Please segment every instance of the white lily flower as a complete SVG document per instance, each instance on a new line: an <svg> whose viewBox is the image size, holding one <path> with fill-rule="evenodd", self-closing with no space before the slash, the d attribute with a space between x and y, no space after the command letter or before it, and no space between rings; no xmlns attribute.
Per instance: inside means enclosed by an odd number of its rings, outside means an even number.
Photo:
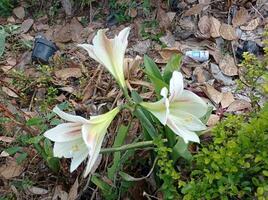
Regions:
<svg viewBox="0 0 268 200"><path fill-rule="evenodd" d="M84 174L84 178L91 172L92 168L98 157L104 137L111 122L120 110L118 107L104 114L96 116L92 116L89 120L79 116L69 114L62 111L56 106L53 110L57 115L68 122L66 123L60 124L44 133L44 136L51 140L55 142L53 150L54 157L59 157L72 158L70 170L72 172L89 156L86 169Z"/></svg>
<svg viewBox="0 0 268 200"><path fill-rule="evenodd" d="M93 39L92 44L93 42L93 45L89 44L79 44L78 46L83 48L88 51L89 56L101 64L106 67L106 68L114 77L123 89L124 87L125 89L126 85L124 75L124 71L123 67L124 55L127 47L128 41L127 39L130 31L129 27L122 29L119 34L112 39L108 39L105 33L106 33L107 29L104 29L98 30L97 34Z"/></svg>
<svg viewBox="0 0 268 200"><path fill-rule="evenodd" d="M140 104L153 114L163 125L167 125L173 132L183 138L186 143L190 141L196 142L200 142L199 138L195 132L198 131L205 130L206 126L201 122L200 118L206 114L208 107L206 103L202 99L192 92L187 90L183 90L183 77L180 72L174 71L171 79L169 89L170 95L171 96L167 97L168 93L168 89L166 87L162 88L161 93L162 99L153 103L143 102Z"/></svg>

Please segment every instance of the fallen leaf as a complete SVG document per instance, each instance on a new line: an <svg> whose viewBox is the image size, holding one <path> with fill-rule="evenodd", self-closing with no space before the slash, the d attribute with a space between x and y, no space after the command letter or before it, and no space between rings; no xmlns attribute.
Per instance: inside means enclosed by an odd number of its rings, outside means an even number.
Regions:
<svg viewBox="0 0 268 200"><path fill-rule="evenodd" d="M137 52L142 55L146 53L147 53L147 52L149 49L151 45L151 40L149 39L146 40L137 42L134 46L133 44L133 51Z"/></svg>
<svg viewBox="0 0 268 200"><path fill-rule="evenodd" d="M176 15L176 12L168 12L166 13L169 18L170 21L172 22Z"/></svg>
<svg viewBox="0 0 268 200"><path fill-rule="evenodd" d="M211 37L216 38L216 37L220 37L220 32L221 22L217 19L213 17L210 17L210 33Z"/></svg>
<svg viewBox="0 0 268 200"><path fill-rule="evenodd" d="M71 77L73 77L78 78L82 76L82 73L80 68L64 68L66 69L62 69L55 72L55 76L58 78L63 79L61 80L66 80Z"/></svg>
<svg viewBox="0 0 268 200"><path fill-rule="evenodd" d="M67 24L63 26L57 26L54 31L53 34L53 38L55 42L59 42L63 43L70 42L72 39L72 33L70 24Z"/></svg>
<svg viewBox="0 0 268 200"><path fill-rule="evenodd" d="M8 143L12 143L15 139L16 138L4 136L0 136L0 141Z"/></svg>
<svg viewBox="0 0 268 200"><path fill-rule="evenodd" d="M136 8L130 8L128 14L130 17L135 18L136 17L138 13Z"/></svg>
<svg viewBox="0 0 268 200"><path fill-rule="evenodd" d="M251 20L248 24L244 26L240 26L240 29L246 31L251 31L257 28L260 23L260 18L256 18L256 19Z"/></svg>
<svg viewBox="0 0 268 200"><path fill-rule="evenodd" d="M168 29L171 25L171 23L170 19L165 11L164 11L160 6L157 11L157 19L159 23L160 28Z"/></svg>
<svg viewBox="0 0 268 200"><path fill-rule="evenodd" d="M238 69L236 65L233 57L228 54L226 54L220 61L219 66L221 70L225 75L230 76L234 76L238 74Z"/></svg>
<svg viewBox="0 0 268 200"><path fill-rule="evenodd" d="M205 15L206 16L202 16L199 21L198 23L198 27L200 31L202 34L210 36L210 28L211 26L209 17Z"/></svg>
<svg viewBox="0 0 268 200"><path fill-rule="evenodd" d="M15 93L15 92L7 87L3 86L2 88L3 92L5 92L8 96L16 98L20 97Z"/></svg>
<svg viewBox="0 0 268 200"><path fill-rule="evenodd" d="M11 160L6 163L6 164L1 166L0 169L0 175L4 177L6 179L11 179L11 178L19 176L23 171L24 170L23 166L16 164L18 163L14 160Z"/></svg>
<svg viewBox="0 0 268 200"><path fill-rule="evenodd" d="M220 118L219 116L215 114L211 114L208 120L206 125L210 127L214 126L215 125L219 122Z"/></svg>
<svg viewBox="0 0 268 200"><path fill-rule="evenodd" d="M13 11L14 15L20 19L23 19L25 16L25 12L24 8L20 6L21 7L17 7L13 9Z"/></svg>
<svg viewBox="0 0 268 200"><path fill-rule="evenodd" d="M29 192L30 191L32 194L39 195L43 195L48 193L48 190L38 187L33 186L29 188L27 188Z"/></svg>
<svg viewBox="0 0 268 200"><path fill-rule="evenodd" d="M234 27L237 27L244 24L245 23L246 23L250 16L249 15L247 10L243 7L241 7L236 13L232 20L232 23Z"/></svg>
<svg viewBox="0 0 268 200"><path fill-rule="evenodd" d="M197 4L195 5L185 12L183 16L189 16L194 15L202 13L200 12L209 4Z"/></svg>
<svg viewBox="0 0 268 200"><path fill-rule="evenodd" d="M235 101L233 94L230 92L225 92L224 94L223 92L223 97L221 101L222 108L226 108L232 103Z"/></svg>
<svg viewBox="0 0 268 200"><path fill-rule="evenodd" d="M175 54L181 54L181 51L179 49L175 48L164 48L160 50L159 53L166 63L167 62L168 62L172 55Z"/></svg>
<svg viewBox="0 0 268 200"><path fill-rule="evenodd" d="M71 16L72 14L72 1L68 0L61 0L61 4L64 9L65 12L67 16Z"/></svg>
<svg viewBox="0 0 268 200"><path fill-rule="evenodd" d="M32 26L34 22L34 20L32 19L27 19L26 21L25 19L21 25L20 29L22 33L25 33L29 31Z"/></svg>
<svg viewBox="0 0 268 200"><path fill-rule="evenodd" d="M222 83L222 84L227 86L228 85L234 85L235 83L236 82L232 80L232 77L224 75L219 68L219 66L213 63L211 63L210 66L211 73L214 78L220 83Z"/></svg>
<svg viewBox="0 0 268 200"><path fill-rule="evenodd" d="M77 198L78 192L79 183L78 182L78 178L77 176L76 180L72 186L69 192L68 199L69 200L75 200Z"/></svg>
<svg viewBox="0 0 268 200"><path fill-rule="evenodd" d="M222 37L223 38L227 40L233 40L237 39L236 33L234 28L230 25L222 23L220 27L220 34Z"/></svg>
<svg viewBox="0 0 268 200"><path fill-rule="evenodd" d="M175 38L173 34L171 32L167 31L166 30L166 35L159 38L160 41L168 47L172 47L173 46L175 42Z"/></svg>
<svg viewBox="0 0 268 200"><path fill-rule="evenodd" d="M222 93L217 90L212 86L206 83L205 85L204 83L204 87L202 87L203 92L207 95L209 99L213 101L215 104L219 104L221 101L223 96Z"/></svg>
<svg viewBox="0 0 268 200"><path fill-rule="evenodd" d="M227 110L227 112L232 112L246 109L251 108L251 104L248 102L244 100L236 100L232 103L231 103Z"/></svg>
<svg viewBox="0 0 268 200"><path fill-rule="evenodd" d="M193 72L193 74L196 78L198 83L203 83L209 80L210 76L210 74L205 70L201 67L196 67Z"/></svg>
<svg viewBox="0 0 268 200"><path fill-rule="evenodd" d="M79 43L82 43L83 42L83 38L81 36L82 33L84 28L83 27L79 21L75 18L74 17L71 21L70 25L70 29L72 38L72 41Z"/></svg>
<svg viewBox="0 0 268 200"><path fill-rule="evenodd" d="M9 155L6 151L2 151L0 155L0 159L2 157L8 157Z"/></svg>
<svg viewBox="0 0 268 200"><path fill-rule="evenodd" d="M63 190L61 185L57 185L55 188L53 195L52 200L59 200L57 199L63 200L67 200L68 198L68 194L67 192Z"/></svg>

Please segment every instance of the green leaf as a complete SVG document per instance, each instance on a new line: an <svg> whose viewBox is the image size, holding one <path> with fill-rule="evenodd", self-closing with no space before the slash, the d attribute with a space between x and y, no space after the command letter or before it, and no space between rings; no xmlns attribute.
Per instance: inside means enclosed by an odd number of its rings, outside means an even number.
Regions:
<svg viewBox="0 0 268 200"><path fill-rule="evenodd" d="M45 137L43 135L39 135L34 137L33 137L29 139L28 139L27 143L30 144L37 144Z"/></svg>
<svg viewBox="0 0 268 200"><path fill-rule="evenodd" d="M54 172L58 172L60 168L60 165L59 158L53 157L47 157L47 162L50 169Z"/></svg>
<svg viewBox="0 0 268 200"><path fill-rule="evenodd" d="M177 142L174 146L172 150L172 158L175 163L176 161L179 157L182 157L186 159L187 160L192 160L192 156L188 149L188 143L187 145L181 137L176 137L178 138Z"/></svg>
<svg viewBox="0 0 268 200"><path fill-rule="evenodd" d="M178 54L174 54L170 59L167 64L165 68L163 73L163 77L165 81L165 82L169 84L169 82L172 76L172 73L177 70L179 70L182 59L182 56Z"/></svg>
<svg viewBox="0 0 268 200"><path fill-rule="evenodd" d="M28 154L25 152L23 153L22 153L16 158L16 162L19 164L20 164L27 158Z"/></svg>
<svg viewBox="0 0 268 200"><path fill-rule="evenodd" d="M46 138L44 140L44 150L47 156L49 157L53 157L53 152L52 145L51 141Z"/></svg>
<svg viewBox="0 0 268 200"><path fill-rule="evenodd" d="M99 187L105 199L109 200L113 200L118 199L117 194L114 187L113 187L99 178L98 176L97 178L97 174L94 174L91 178L91 180L94 184Z"/></svg>
<svg viewBox="0 0 268 200"><path fill-rule="evenodd" d="M163 80L162 77L162 76L158 67L152 59L146 55L144 55L144 63L146 71L146 72L155 77L161 80Z"/></svg>
<svg viewBox="0 0 268 200"><path fill-rule="evenodd" d="M116 135L113 147L118 147L122 145L123 144L128 132L129 126L127 126L121 125L118 131L118 134ZM121 163L120 161L121 159L121 152L115 152L114 154L113 165L107 170L108 172L108 178L113 179Z"/></svg>
<svg viewBox="0 0 268 200"><path fill-rule="evenodd" d="M13 146L15 147L11 147L5 150L9 155L13 155L18 152L22 152L22 148L18 146Z"/></svg>
<svg viewBox="0 0 268 200"><path fill-rule="evenodd" d="M142 102L142 99L140 95L134 90L131 91L131 96L135 103L140 104L138 103Z"/></svg>
<svg viewBox="0 0 268 200"><path fill-rule="evenodd" d="M164 81L159 69L158 68L158 67L154 62L152 59L145 55L144 58L144 60L145 72L153 84L154 84L155 90L158 96L159 96L160 92L163 87L168 87L168 86Z"/></svg>
<svg viewBox="0 0 268 200"><path fill-rule="evenodd" d="M213 110L213 107L212 106L208 106L208 109L206 114L201 118L200 119L205 125L207 123L210 116Z"/></svg>
<svg viewBox="0 0 268 200"><path fill-rule="evenodd" d="M3 54L5 49L5 44L6 34L4 28L0 26L0 59Z"/></svg>
<svg viewBox="0 0 268 200"><path fill-rule="evenodd" d="M146 129L146 130L149 134L152 139L156 138L156 132L157 134L156 130L151 122L148 118L145 113L147 112L143 109L144 108L139 107L138 106L134 112L134 115L139 119L143 128Z"/></svg>
<svg viewBox="0 0 268 200"><path fill-rule="evenodd" d="M34 118L30 118L26 123L27 126L39 126L44 123L44 120L42 118L38 117L32 117Z"/></svg>

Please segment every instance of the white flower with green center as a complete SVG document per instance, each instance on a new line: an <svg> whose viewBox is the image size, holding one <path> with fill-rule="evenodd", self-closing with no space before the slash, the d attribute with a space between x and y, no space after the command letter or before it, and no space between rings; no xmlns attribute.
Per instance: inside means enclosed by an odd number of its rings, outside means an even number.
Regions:
<svg viewBox="0 0 268 200"><path fill-rule="evenodd" d="M55 157L59 157L72 158L70 170L72 172L89 156L86 169L84 174L84 178L91 172L92 168L98 157L104 137L110 124L116 115L120 110L118 107L104 114L96 116L92 116L89 120L79 116L69 114L62 111L56 106L53 110L57 115L68 122L59 125L45 132L44 136L51 140L55 142L54 146L53 151Z"/></svg>
<svg viewBox="0 0 268 200"><path fill-rule="evenodd" d="M186 143L190 141L196 142L200 142L198 135L194 132L198 131L205 130L206 126L201 122L200 118L206 114L208 107L206 103L202 99L192 92L187 90L183 90L183 77L180 72L174 71L171 79L169 89L170 95L168 98L168 90L166 87L162 88L161 93L162 99L156 102L152 103L146 102L142 102L141 105L153 114L163 125L167 125L173 132L183 138Z"/></svg>
<svg viewBox="0 0 268 200"><path fill-rule="evenodd" d="M108 39L106 35L105 34L107 30L108 29L104 29L98 30L97 34L93 39L92 44L93 42L93 45L89 44L79 44L78 46L83 48L88 51L89 56L104 66L111 73L122 88L125 88L126 86L124 75L124 71L123 67L124 63L123 64L125 52L127 47L128 41L127 39L130 31L130 27L127 27L122 30L119 34L112 39Z"/></svg>

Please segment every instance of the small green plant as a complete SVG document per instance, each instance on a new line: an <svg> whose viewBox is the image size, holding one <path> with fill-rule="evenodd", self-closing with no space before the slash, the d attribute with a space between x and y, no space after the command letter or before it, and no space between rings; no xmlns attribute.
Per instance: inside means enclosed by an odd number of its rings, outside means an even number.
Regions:
<svg viewBox="0 0 268 200"><path fill-rule="evenodd" d="M179 173L175 170L173 165L173 161L170 157L170 155L172 151L172 149L168 147L166 147L163 141L159 136L158 138L156 138L154 142L155 142L157 148L155 150L157 154L158 159L157 164L159 168L158 172L157 173L158 177L163 181L161 188L160 188L164 195L164 199L169 200L178 199L178 194L176 184L180 178Z"/></svg>
<svg viewBox="0 0 268 200"><path fill-rule="evenodd" d="M240 76L240 80L238 80L239 88L239 89L243 89L250 88L249 95L250 98L252 102L252 105L257 105L261 95L263 95L268 92L267 87L267 80L268 74L267 70L268 56L268 30L266 30L264 34L264 57L263 59L259 59L254 55L247 52L246 51L243 55L244 59L240 65L240 71L241 75Z"/></svg>
<svg viewBox="0 0 268 200"><path fill-rule="evenodd" d="M268 151L267 147L268 139L268 103L259 114L253 113L253 116L247 121L247 117L231 115L212 130L213 142L208 144L204 144L198 153L194 157L193 165L189 180L181 181L181 185L183 185L181 192L185 195L183 199L187 200L202 199L255 199L264 200L268 199Z"/></svg>
<svg viewBox="0 0 268 200"><path fill-rule="evenodd" d="M17 1L15 0L1 0L0 3L0 16L2 17L6 17L10 15L11 15L12 11L12 10L17 3Z"/></svg>
<svg viewBox="0 0 268 200"><path fill-rule="evenodd" d="M158 21L154 20L147 20L143 22L142 23L140 31L140 35L141 35L143 39L150 39L159 43L161 43L160 38L165 34L159 29L159 25Z"/></svg>

